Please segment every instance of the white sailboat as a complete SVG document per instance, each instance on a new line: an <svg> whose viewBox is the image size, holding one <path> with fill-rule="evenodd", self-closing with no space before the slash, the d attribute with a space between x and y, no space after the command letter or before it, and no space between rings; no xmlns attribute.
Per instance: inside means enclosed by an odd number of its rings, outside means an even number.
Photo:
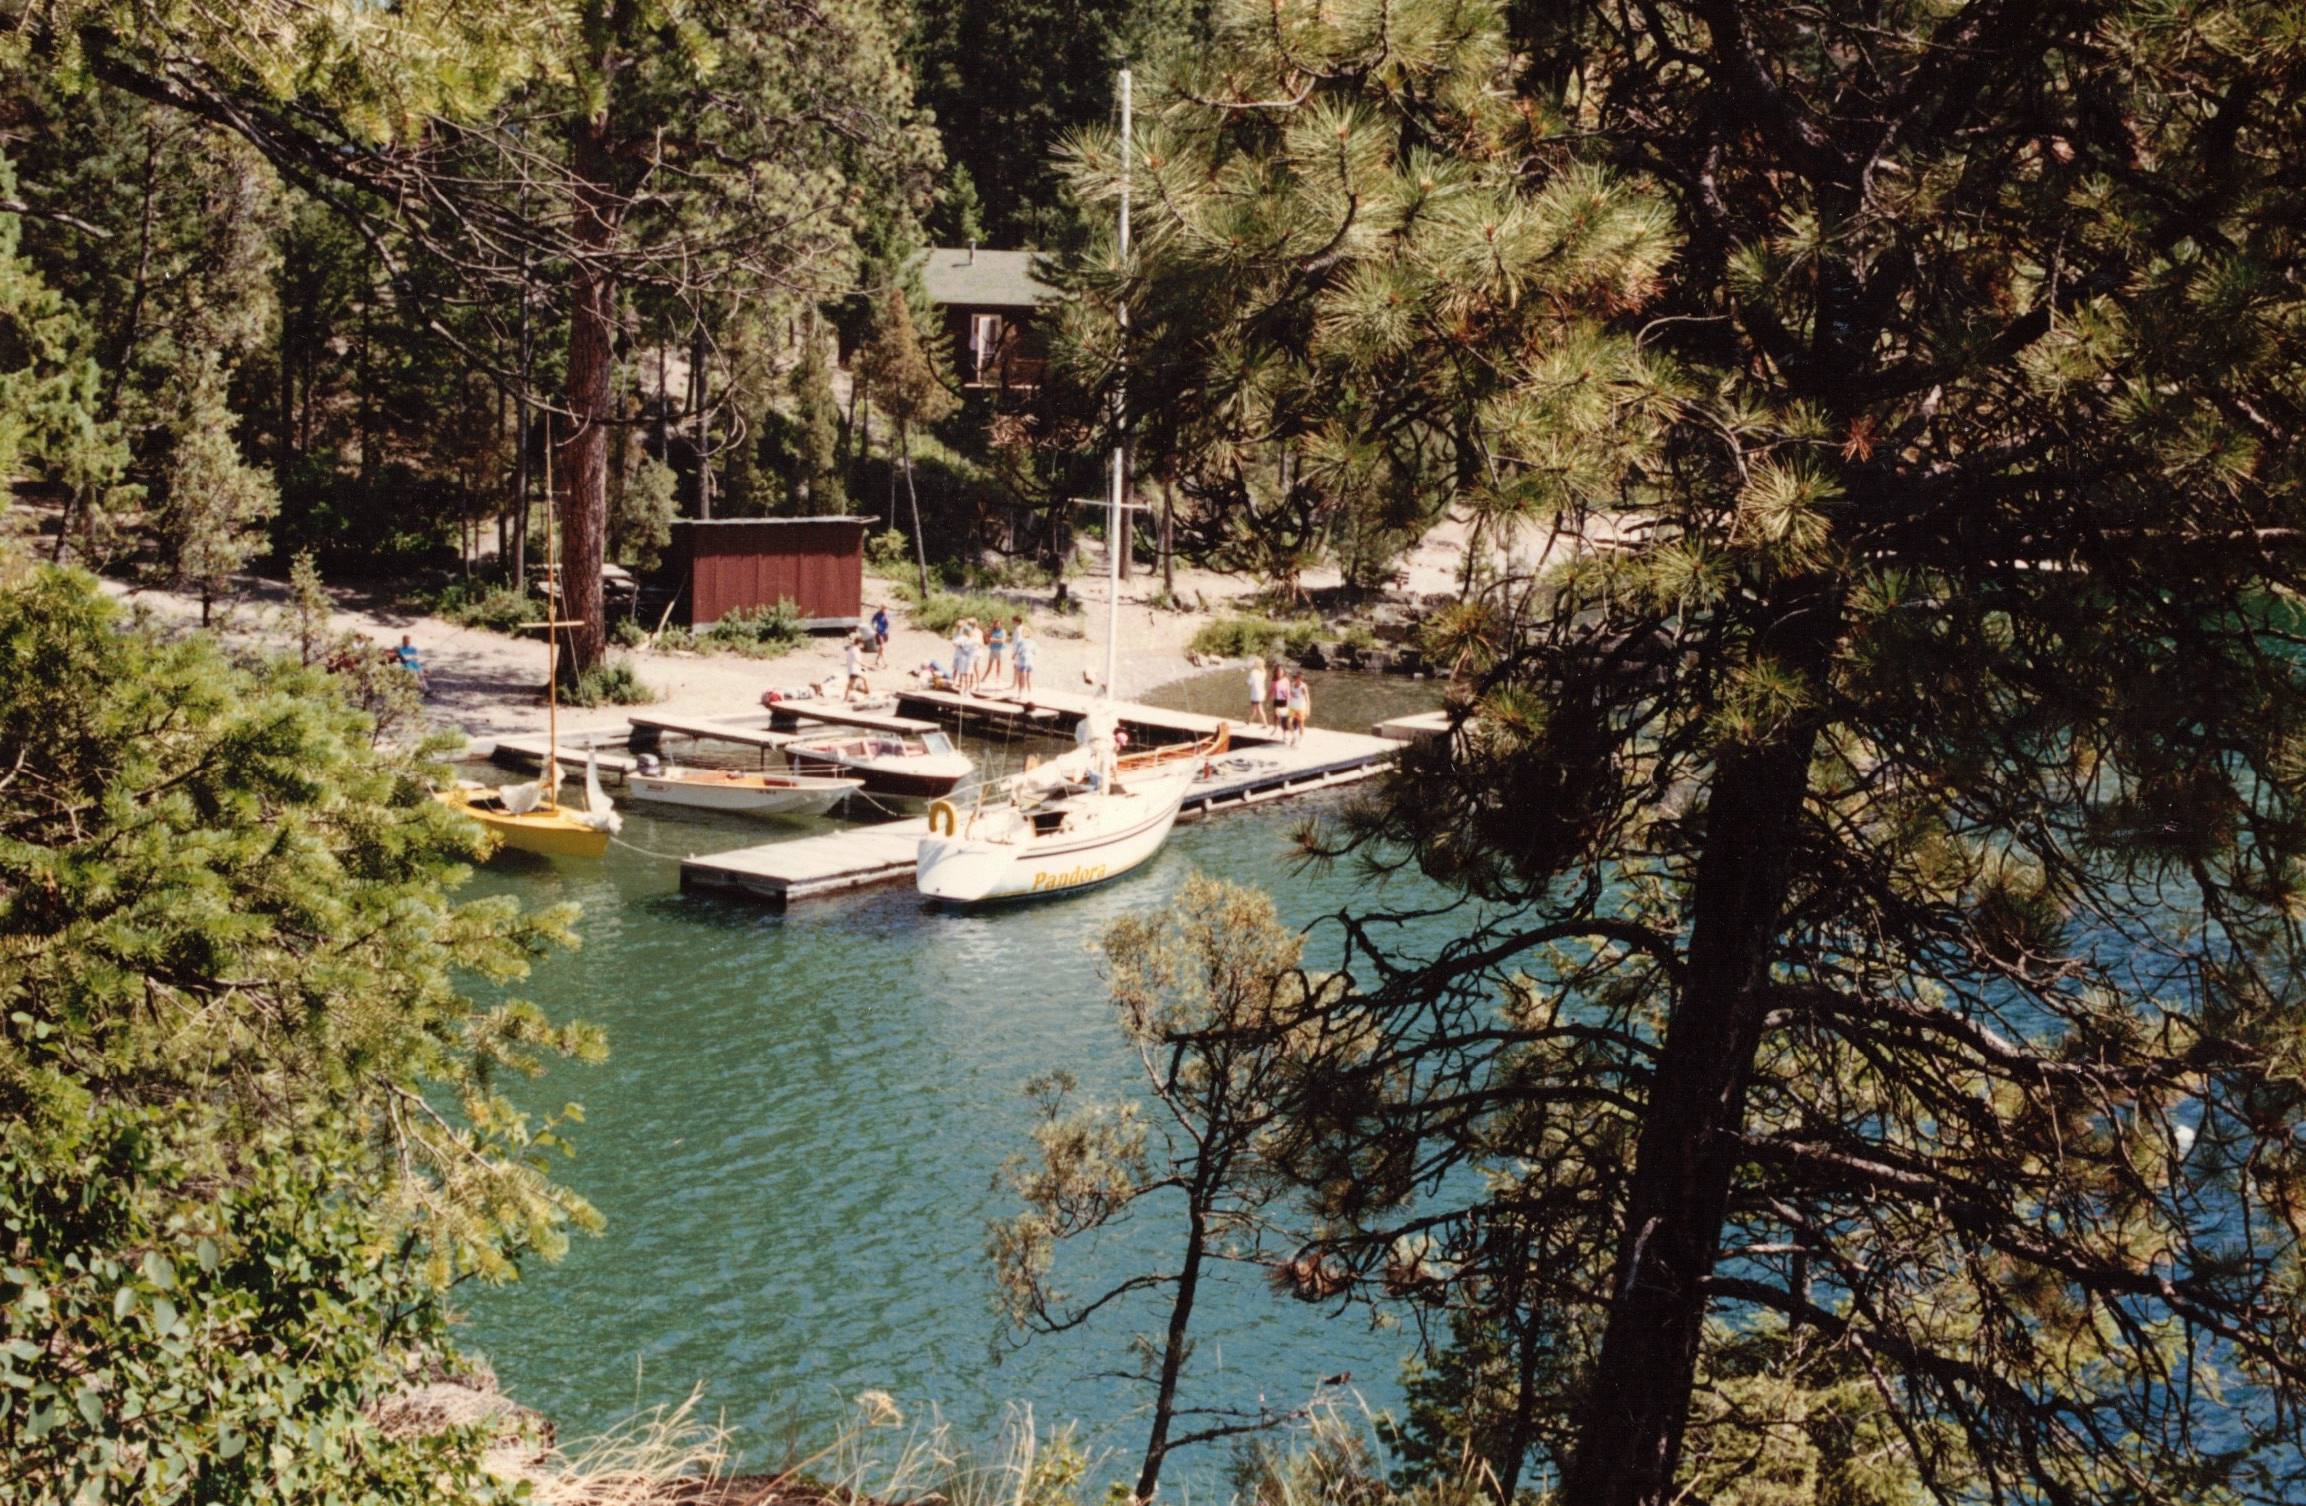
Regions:
<svg viewBox="0 0 2306 1506"><path fill-rule="evenodd" d="M1120 551L1127 546L1123 525L1124 445L1115 444L1107 535L1109 607L1103 692L1075 731L1079 747L1058 760L1003 781L1000 802L964 813L943 799L930 809L928 834L920 840L916 862L917 887L922 894L951 904L969 905L1064 894L1105 882L1139 867L1161 849L1205 760L1224 751L1230 735L1222 723L1213 736L1191 743L1125 755L1120 752L1119 719L1112 702L1118 667ZM1129 73L1121 73L1123 161L1126 168L1129 134ZM1125 259L1129 245L1125 178L1119 246Z"/></svg>

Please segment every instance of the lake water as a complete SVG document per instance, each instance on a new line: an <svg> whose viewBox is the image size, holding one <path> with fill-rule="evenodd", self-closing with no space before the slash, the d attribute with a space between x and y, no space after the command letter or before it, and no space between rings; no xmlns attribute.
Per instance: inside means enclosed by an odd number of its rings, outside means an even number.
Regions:
<svg viewBox="0 0 2306 1506"><path fill-rule="evenodd" d="M627 843L597 865L505 859L482 874L470 891L583 904L583 950L546 960L522 991L558 1018L586 1018L608 1031L612 1057L601 1067L562 1066L518 1095L539 1106L576 1098L588 1111L564 1179L600 1207L609 1228L511 1288L467 1293L466 1343L491 1357L509 1394L555 1418L564 1438L592 1433L703 1383L708 1415L723 1415L755 1468L820 1444L860 1390L887 1390L915 1417L934 1406L965 1441L991 1444L1005 1406L1028 1403L1041 1423L1077 1418L1090 1444L1115 1453L1096 1481L1130 1474L1143 1439L1142 1388L1113 1378L1146 1314L1108 1313L1088 1328L999 1354L983 1245L986 1220L1015 1210L994 1182L1004 1159L1028 1145L1027 1078L1062 1067L1105 1095L1127 1091L1133 1065L1112 1022L1092 944L1114 917L1159 905L1195 868L1272 888L1286 920L1308 924L1353 898L1352 874L1300 875L1288 863L1288 835L1321 800L1265 806L1182 827L1146 870L1073 899L970 916L928 911L908 886L803 902L781 915L746 903L680 895L676 864L644 855L746 846L778 829L726 821L662 819L628 806ZM1254 1273L1233 1272L1203 1299L1195 1366L1201 1401L1301 1403L1321 1378L1345 1370L1374 1405L1394 1399L1404 1339L1357 1314L1335 1317L1272 1296ZM1430 685L1332 674L1315 682L1316 721L1350 729L1437 702ZM1059 1260L1081 1279L1149 1265L1172 1247L1171 1226L1146 1225ZM1172 687L1160 700L1208 712L1238 711L1241 677L1230 669ZM1224 1460L1207 1452L1173 1457L1167 1483L1210 1495Z"/></svg>

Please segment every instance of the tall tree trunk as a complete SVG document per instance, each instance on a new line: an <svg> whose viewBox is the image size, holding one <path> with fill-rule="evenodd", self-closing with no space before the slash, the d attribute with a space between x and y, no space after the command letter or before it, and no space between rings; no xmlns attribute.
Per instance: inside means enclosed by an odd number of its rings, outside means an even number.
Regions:
<svg viewBox="0 0 2306 1506"><path fill-rule="evenodd" d="M519 328L519 395L515 411L515 460L511 506L512 530L509 579L515 591L527 591L527 552L530 508L533 431L530 406L533 393L533 359L534 347L529 304L529 288L524 267Z"/></svg>
<svg viewBox="0 0 2306 1506"><path fill-rule="evenodd" d="M698 518L708 520L712 518L714 484L708 411L709 379L705 338L701 326L693 336L691 354L691 385L695 398L692 408L695 426L695 442L698 465Z"/></svg>
<svg viewBox="0 0 2306 1506"><path fill-rule="evenodd" d="M1165 477L1162 484L1162 506L1159 537L1164 596L1174 601L1174 481Z"/></svg>
<svg viewBox="0 0 2306 1506"><path fill-rule="evenodd" d="M1707 833L1696 876L1686 976L1653 1074L1613 1274L1607 1323L1561 1497L1580 1506L1664 1506L1672 1497L1707 1308L1705 1283L1717 1262L1752 1072L1768 1007L1770 962L1782 920L1817 730L1805 720L1759 747L1722 756L1706 808ZM1815 686L1822 677L1838 623L1839 603L1814 590L1788 592L1776 617L1783 660Z"/></svg>
<svg viewBox="0 0 2306 1506"><path fill-rule="evenodd" d="M579 248L572 267L570 325L567 362L569 433L560 450L565 499L560 507L559 616L574 623L567 631L571 677L600 664L606 647L601 575L605 542L607 429L612 419L613 352L616 288L606 257L617 236L617 207L612 181L611 124L605 96L598 113L579 119L571 133L575 207L572 231Z"/></svg>
<svg viewBox="0 0 2306 1506"><path fill-rule="evenodd" d="M1208 1176L1199 1174L1189 1194L1188 1228L1163 1346L1161 1370L1157 1378L1149 1437L1134 1494L1139 1503L1152 1501L1169 1446L1169 1438L1183 1366L1189 1347L1190 1322L1197 1297L1207 1239L1206 1206L1210 1189Z"/></svg>
<svg viewBox="0 0 2306 1506"><path fill-rule="evenodd" d="M928 568L926 562L925 545L917 494L915 487L910 449L909 427L900 420L898 433L903 473L910 502L918 572L918 599L925 607L930 595ZM893 483L890 509L893 527Z"/></svg>

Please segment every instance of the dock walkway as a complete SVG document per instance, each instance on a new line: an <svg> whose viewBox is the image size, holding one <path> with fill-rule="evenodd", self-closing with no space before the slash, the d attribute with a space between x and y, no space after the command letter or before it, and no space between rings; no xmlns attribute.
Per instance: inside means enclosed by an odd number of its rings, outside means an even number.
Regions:
<svg viewBox="0 0 2306 1506"><path fill-rule="evenodd" d="M799 734L769 730L762 726L746 726L734 718L722 719L681 718L656 715L637 715L627 718L633 730L629 741L636 751L647 751L669 735L704 741L721 741L760 749L765 763L767 753L793 741Z"/></svg>
<svg viewBox="0 0 2306 1506"><path fill-rule="evenodd" d="M790 732L801 722L813 722L904 735L939 730L939 722L856 708L828 698L780 702L770 707L770 725L779 731Z"/></svg>
<svg viewBox="0 0 2306 1506"><path fill-rule="evenodd" d="M908 880L913 876L918 839L927 830L924 818L848 829L686 859L681 866L681 887L758 899L780 907L793 900ZM1217 759L1217 776L1199 781L1182 805L1181 822L1231 809L1315 792L1385 772L1400 749L1397 742L1350 733L1311 728L1297 747L1251 743ZM1155 709L1127 706L1123 720L1137 723L1137 712Z"/></svg>
<svg viewBox="0 0 2306 1506"><path fill-rule="evenodd" d="M916 711L965 728L972 722L1002 730L1028 730L1065 736L1086 715L1098 698L1069 692L1034 691L1027 697L1008 692L965 694L949 691L910 689L897 692L900 709ZM1123 725L1164 735L1155 741L1199 739L1214 733L1221 723L1230 727L1234 745L1279 743L1280 732L1231 719L1125 701L1116 703Z"/></svg>

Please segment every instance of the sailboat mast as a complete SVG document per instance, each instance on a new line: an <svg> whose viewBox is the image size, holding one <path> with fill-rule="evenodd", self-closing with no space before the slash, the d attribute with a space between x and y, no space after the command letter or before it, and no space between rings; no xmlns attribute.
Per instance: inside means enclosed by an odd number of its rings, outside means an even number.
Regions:
<svg viewBox="0 0 2306 1506"><path fill-rule="evenodd" d="M1107 531L1109 613L1105 660L1104 695L1110 701L1116 688L1120 606L1119 598L1121 550L1127 547L1123 491L1127 428L1125 380L1128 321L1126 298L1117 301L1116 311L1121 343L1121 363L1116 376L1114 402L1115 442L1111 465L1111 497ZM1119 207L1118 256L1125 277L1130 251L1130 177L1132 145L1132 73L1126 66L1119 71L1121 177Z"/></svg>
<svg viewBox="0 0 2306 1506"><path fill-rule="evenodd" d="M545 785L544 802L548 807L558 808L557 703L558 606L566 594L558 575L554 524L555 502L552 466L552 417L548 411L545 422L544 467L546 574L549 592L544 638L547 649L548 688L548 745L543 777Z"/></svg>

